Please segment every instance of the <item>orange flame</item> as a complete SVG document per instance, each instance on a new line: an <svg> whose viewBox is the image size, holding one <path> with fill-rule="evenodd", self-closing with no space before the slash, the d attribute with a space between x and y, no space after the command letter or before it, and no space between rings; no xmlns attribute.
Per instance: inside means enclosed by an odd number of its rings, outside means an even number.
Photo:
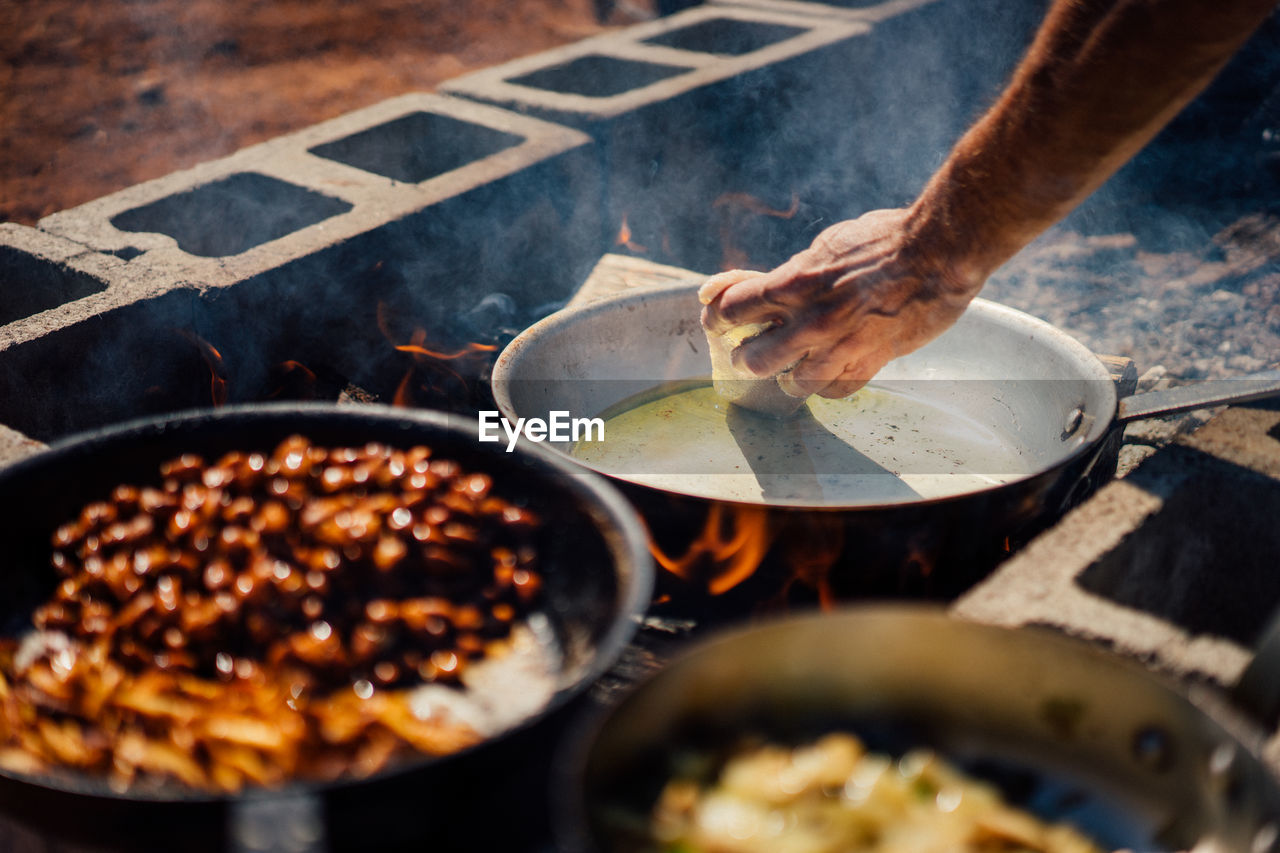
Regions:
<svg viewBox="0 0 1280 853"><path fill-rule="evenodd" d="M303 375L313 381L316 377L315 373L301 363L291 359L281 363L280 368L285 372L302 371Z"/></svg>
<svg viewBox="0 0 1280 853"><path fill-rule="evenodd" d="M839 557L845 544L844 524L839 514L823 515L802 513L791 517L783 540L786 544L783 557L789 570L788 578L777 597L784 602L794 586L799 585L810 588L816 593L821 610L832 610L836 604L836 596L830 581L831 568Z"/></svg>
<svg viewBox="0 0 1280 853"><path fill-rule="evenodd" d="M318 378L315 372L296 360L289 359L275 366L272 371L276 377L276 386L270 393L266 395L268 399L279 398L287 393L304 395L307 399L314 396Z"/></svg>
<svg viewBox="0 0 1280 853"><path fill-rule="evenodd" d="M396 351L406 352L434 359L445 360L451 360L475 353L496 351L496 345L476 343L468 343L463 348L451 353L445 353L432 350L418 344L410 344L395 346Z"/></svg>
<svg viewBox="0 0 1280 853"><path fill-rule="evenodd" d="M430 391L437 391L451 381L463 387L467 385L464 375L468 369L466 365L456 370L448 365L453 362L463 365L479 360L483 360L498 349L497 345L474 342L468 343L452 352L428 347L426 330L420 327L411 332L409 343L395 344L396 337L391 331L385 303L379 302L376 309L377 324L384 337L390 342L395 350L412 355L413 362L399 382L392 398L392 406L409 407L413 405L413 392L415 387ZM414 385L420 373L425 374L424 381Z"/></svg>
<svg viewBox="0 0 1280 853"><path fill-rule="evenodd" d="M396 407L412 407L412 401L411 386L415 371L411 367L402 378L398 384L393 396L392 405Z"/></svg>
<svg viewBox="0 0 1280 853"><path fill-rule="evenodd" d="M784 210L772 208L759 199L747 193L734 192L722 194L712 202L712 208L727 207L736 207L757 215L783 219L790 219L795 216L799 208L799 198L797 193L792 193L790 206Z"/></svg>
<svg viewBox="0 0 1280 853"><path fill-rule="evenodd" d="M645 253L648 251L646 247L632 241L632 232L628 222L628 217L625 212L622 216L620 228L616 240L616 244L624 247L630 251L638 253Z"/></svg>
<svg viewBox="0 0 1280 853"><path fill-rule="evenodd" d="M712 202L712 209L721 209L720 236L722 253L721 266L723 270L753 268L749 248L737 244L749 216L758 216L789 220L799 212L799 193L792 193L790 206L786 209L773 208L754 196L740 192L729 192L721 195Z"/></svg>
<svg viewBox="0 0 1280 853"><path fill-rule="evenodd" d="M212 405L217 408L225 405L229 396L229 381L225 373L225 367L222 355L219 350L210 343L195 333L188 330L179 330L183 336L196 345L210 373L210 393Z"/></svg>
<svg viewBox="0 0 1280 853"><path fill-rule="evenodd" d="M724 594L750 577L761 563L774 539L767 508L741 505L728 506L713 502L702 531L681 557L673 558L667 554L650 538L650 549L655 559L662 568L685 581L698 582L705 578L707 590L713 595Z"/></svg>

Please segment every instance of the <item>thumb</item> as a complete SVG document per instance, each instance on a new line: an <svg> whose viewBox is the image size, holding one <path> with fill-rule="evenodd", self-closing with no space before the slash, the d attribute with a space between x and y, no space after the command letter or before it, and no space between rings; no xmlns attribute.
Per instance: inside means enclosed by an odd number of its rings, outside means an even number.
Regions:
<svg viewBox="0 0 1280 853"><path fill-rule="evenodd" d="M764 274L759 271L749 270L730 270L711 276L701 285L698 292L698 297L701 304L705 305L710 303L720 296L726 289L740 282Z"/></svg>

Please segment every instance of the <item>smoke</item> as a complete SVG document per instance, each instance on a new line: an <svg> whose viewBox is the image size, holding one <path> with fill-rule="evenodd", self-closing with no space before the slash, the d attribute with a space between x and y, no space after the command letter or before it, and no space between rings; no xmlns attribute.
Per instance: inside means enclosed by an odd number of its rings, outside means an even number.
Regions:
<svg viewBox="0 0 1280 853"><path fill-rule="evenodd" d="M169 350L157 329L190 328L222 353L233 394L270 390L273 366L292 361L351 379L374 374L392 355L376 320L380 303L401 323L400 343L421 327L431 343L446 348L470 341L495 342L562 304L604 252L620 251L614 237L625 214L633 232L629 243L649 259L710 274L728 263L763 268L780 263L835 221L910 202L962 132L996 97L1028 43L1046 5L1040 0L936 0L879 21L871 32L650 104L609 121L581 121L597 139L596 146L543 163L218 291L188 291L106 319L85 362L97 359L94 369L65 365L87 376L130 376L136 353ZM1143 370L1159 363L1178 377L1230 375L1273 362L1280 347L1280 250L1276 249L1280 171L1280 28L1273 19L1201 98L1098 193L995 277L985 293L1066 327L1096 349L1134 357ZM133 414L131 396L83 382L96 404L82 410L33 416L33 434L47 435ZM208 383L208 371L193 350L179 360L194 383ZM234 217L262 231L272 217L243 211ZM150 334L154 343L120 348L124 336ZM140 227L154 228L172 212L156 209ZM220 224L201 221L183 225L196 236ZM173 391L165 400L202 402L189 391ZM144 329L119 333L126 313ZM149 371L148 386L179 379Z"/></svg>
<svg viewBox="0 0 1280 853"><path fill-rule="evenodd" d="M613 223L627 217L632 253L706 273L728 266L769 268L804 247L826 226L877 208L910 204L961 134L994 102L1035 33L1048 3L989 0L937 0L879 21L868 35L747 73L662 107L662 121L621 123L608 140ZM1280 252L1276 248L1280 169L1280 27L1274 15L1208 90L1100 190L995 276L984 293L1064 326L1097 351L1134 357L1142 371L1158 365L1177 378L1231 376L1270 364L1280 355L1280 315L1268 301L1280 286ZM726 196L756 199L756 204L716 205Z"/></svg>

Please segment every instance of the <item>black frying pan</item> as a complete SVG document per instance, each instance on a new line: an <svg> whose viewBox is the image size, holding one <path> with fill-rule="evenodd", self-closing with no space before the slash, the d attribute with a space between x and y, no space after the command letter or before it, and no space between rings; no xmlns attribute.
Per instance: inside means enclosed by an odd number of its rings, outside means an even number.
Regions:
<svg viewBox="0 0 1280 853"><path fill-rule="evenodd" d="M290 434L301 433L320 446L359 446L371 440L402 448L425 443L438 455L493 476L495 493L528 505L544 520L539 548L545 608L565 657L562 669L553 675L557 690L551 703L506 733L461 753L405 763L363 780L320 785L298 784L279 792L249 792L236 796L209 795L176 788L120 794L93 778L58 775L31 776L0 771L0 811L42 832L127 849L368 849L401 840L429 838L438 850L518 844L525 833L536 833L545 795L537 754L564 707L610 665L623 648L651 595L652 565L643 531L626 502L602 479L547 453L526 450L507 454L501 446L476 442L475 422L464 417L380 407L284 404L240 407L134 422L71 438L0 472L0 538L6 543L0 581L0 630L10 637L27 627L32 609L50 593L57 579L49 563L51 533L88 502L105 498L116 484L159 482L158 463L186 452L198 452L211 462L226 450L268 451ZM508 818L493 821L492 814L506 811Z"/></svg>

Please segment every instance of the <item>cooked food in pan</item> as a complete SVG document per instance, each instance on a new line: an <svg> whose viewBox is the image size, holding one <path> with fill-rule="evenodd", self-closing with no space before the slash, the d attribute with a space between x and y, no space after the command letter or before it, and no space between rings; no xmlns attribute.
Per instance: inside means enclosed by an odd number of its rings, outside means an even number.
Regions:
<svg viewBox="0 0 1280 853"><path fill-rule="evenodd" d="M487 722L463 699L470 670L497 659L522 657L537 643L528 624L541 592L534 538L539 522L530 511L493 494L491 477L435 457L427 446L402 451L381 444L324 449L294 435L268 453L232 452L211 463L189 454L163 464L157 486L120 485L107 500L89 504L53 535L52 562L61 580L22 637L0 640L0 766L15 772L45 773L62 769L99 774L117 788L176 780L194 788L233 791L245 786L373 774L401 755L452 753L483 739Z"/></svg>
<svg viewBox="0 0 1280 853"><path fill-rule="evenodd" d="M720 766L708 771L706 758L688 756L688 772L666 783L651 814L650 830L658 848L675 853L807 853L875 851L898 853L1013 853L1100 853L1100 849L1069 825L1045 823L1029 813L1006 804L994 787L968 776L927 750L915 750L895 760L884 753L870 752L856 736L836 732L796 749L759 741L743 745Z"/></svg>

